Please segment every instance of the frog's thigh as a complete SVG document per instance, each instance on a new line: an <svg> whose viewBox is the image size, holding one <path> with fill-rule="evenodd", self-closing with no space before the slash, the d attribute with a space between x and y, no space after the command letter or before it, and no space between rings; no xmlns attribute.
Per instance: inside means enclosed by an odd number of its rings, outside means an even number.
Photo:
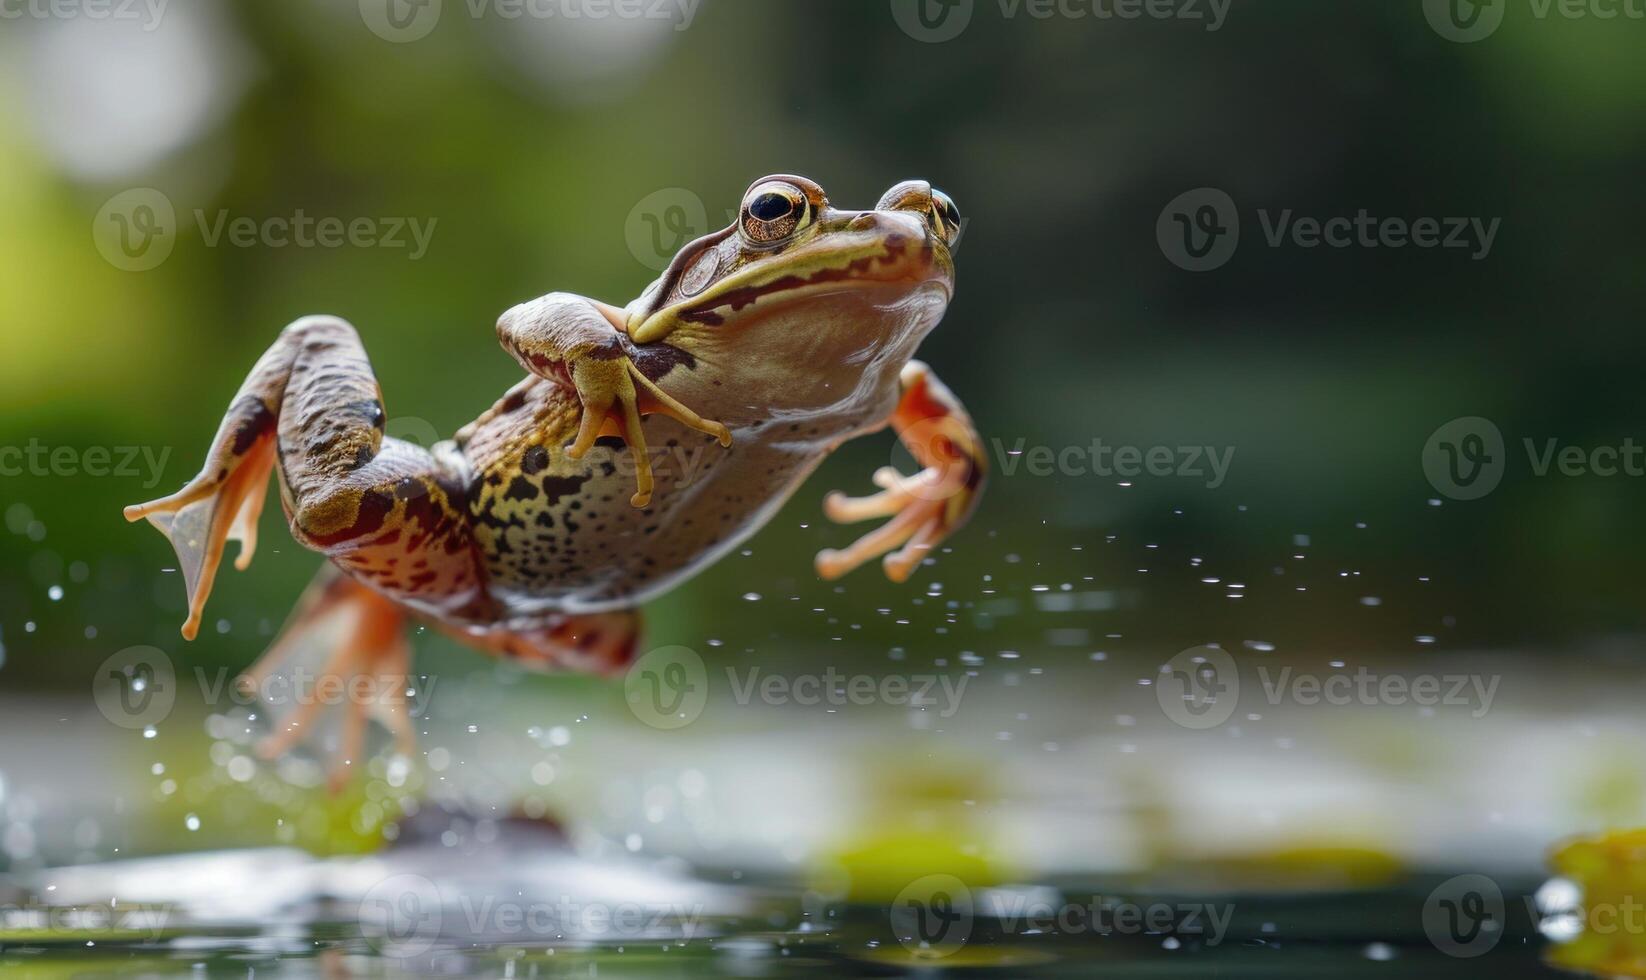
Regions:
<svg viewBox="0 0 1646 980"><path fill-rule="evenodd" d="M189 599L189 614L182 631L188 639L195 635L227 541L240 540L243 546L236 565L242 569L249 563L271 469L278 464L297 501L290 506L314 507L342 482L360 479L356 471L377 457L382 441L383 411L376 383L353 327L336 317L316 316L302 318L285 328L251 370L228 409L199 473L176 493L124 509L128 520L148 519L168 538L177 553ZM347 508L331 503L333 514Z"/></svg>
<svg viewBox="0 0 1646 980"><path fill-rule="evenodd" d="M346 322L332 319L305 340L294 359L278 419L279 464L288 499L292 533L301 543L325 554L351 574L386 593L452 612L482 600L461 478L445 471L427 449L382 435L384 413L374 376L356 332Z"/></svg>

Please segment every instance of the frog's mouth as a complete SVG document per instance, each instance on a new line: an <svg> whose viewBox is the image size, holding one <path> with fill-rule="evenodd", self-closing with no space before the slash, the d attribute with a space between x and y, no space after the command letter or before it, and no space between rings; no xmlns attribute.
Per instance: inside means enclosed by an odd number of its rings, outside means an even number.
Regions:
<svg viewBox="0 0 1646 980"><path fill-rule="evenodd" d="M780 271L757 269L727 277L699 295L652 312L629 332L637 344L659 339L681 324L719 326L750 311L789 306L796 302L863 290L890 290L900 295L925 283L937 283L946 294L952 294L952 262L943 246L913 221L906 228L901 213L872 211L840 216L840 231L816 243L796 249Z"/></svg>

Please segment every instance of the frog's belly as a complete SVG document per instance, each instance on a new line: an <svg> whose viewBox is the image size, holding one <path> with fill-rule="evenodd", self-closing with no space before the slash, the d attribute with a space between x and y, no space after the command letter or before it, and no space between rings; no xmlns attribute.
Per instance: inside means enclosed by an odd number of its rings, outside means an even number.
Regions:
<svg viewBox="0 0 1646 980"><path fill-rule="evenodd" d="M763 526L825 457L830 440L820 432L735 432L731 449L665 418L649 417L644 424L656 485L650 505L633 508L634 468L627 447L618 439L602 438L583 460L568 459L559 448L568 439L548 440L529 466L521 467L504 458L479 477L470 507L474 536L490 580L489 588L507 619L556 612L598 611L635 605L682 582L723 555Z"/></svg>

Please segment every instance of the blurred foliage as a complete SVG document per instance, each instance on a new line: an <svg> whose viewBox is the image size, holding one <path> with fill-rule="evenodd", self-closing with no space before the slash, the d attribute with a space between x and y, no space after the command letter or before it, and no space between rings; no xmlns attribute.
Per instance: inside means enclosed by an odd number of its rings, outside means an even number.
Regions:
<svg viewBox="0 0 1646 980"><path fill-rule="evenodd" d="M891 440L847 447L753 543L652 610L655 640L872 660L899 646L923 662L964 649L1045 646L1074 659L1108 647L1165 652L1208 640L1277 642L1282 650L1409 650L1536 642L1642 629L1639 480L1532 477L1522 455L1491 497L1433 507L1419 452L1435 427L1460 415L1495 419L1515 451L1523 437L1591 447L1646 435L1646 407L1639 396L1644 244L1630 219L1646 206L1646 67L1638 22L1511 17L1493 38L1468 46L1440 39L1414 3L1331 5L1295 0L1236 5L1217 33L1188 22L1009 18L979 2L972 28L951 43L922 44L901 33L883 3L706 1L692 24L593 78L555 78L564 45L535 57L519 23L452 15L423 41L390 45L365 29L352 2L177 4L211 11L212 42L235 69L216 84L228 107L177 148L135 171L88 177L63 166L41 124L64 110L69 79L37 70L54 26L6 25L0 106L0 269L0 446L141 447L168 453L158 489L133 476L33 475L0 478L0 631L7 687L82 689L90 667L121 646L154 642L196 664L242 666L266 643L318 561L292 544L271 507L253 570L220 579L203 638L186 651L176 637L183 594L160 536L123 523L119 508L181 483L199 462L231 393L283 324L306 312L338 312L360 327L394 418L448 433L490 404L519 374L491 335L499 310L552 289L626 302L653 276L625 245L625 218L648 193L685 187L717 217L755 176L780 170L814 175L845 205L866 205L896 179L922 175L954 194L968 220L955 305L922 354L965 400L988 438L1010 445L1235 446L1229 482L996 474L978 518L910 588L893 588L868 569L838 588L813 579L809 555L852 536L819 516L825 489L865 489ZM1502 217L1496 248L1479 263L1455 251L1265 248L1256 209L1317 215ZM429 250L208 247L188 214L414 217L439 221ZM100 258L87 227L111 194L140 185L162 189L185 217L174 255L152 272L122 272ZM1200 185L1226 189L1249 225L1230 265L1196 276L1164 261L1153 232L1163 203ZM1200 581L1208 575L1249 585L1239 602Z"/></svg>

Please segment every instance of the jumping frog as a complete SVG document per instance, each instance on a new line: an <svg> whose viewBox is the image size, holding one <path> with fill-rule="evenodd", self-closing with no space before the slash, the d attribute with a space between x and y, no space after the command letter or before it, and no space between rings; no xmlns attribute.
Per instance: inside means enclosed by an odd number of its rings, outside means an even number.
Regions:
<svg viewBox="0 0 1646 980"><path fill-rule="evenodd" d="M514 306L497 323L498 340L529 374L476 420L430 450L385 436L382 396L356 330L336 316L307 316L286 327L234 396L200 473L175 494L124 509L128 520L148 519L175 547L189 598L184 638L194 638L227 540L240 541L236 568L248 566L272 470L293 537L330 560L273 646L241 680L252 688L298 643L331 634L326 674L406 677L410 651L402 628L408 616L442 629L477 649L535 666L613 672L631 661L639 639L638 605L688 579L761 528L829 454L847 440L892 426L923 470L909 477L885 466L873 476L880 492L864 497L829 494L824 510L836 522L891 518L853 544L816 555L817 574L831 580L880 555L888 578L902 582L976 507L986 472L980 440L963 406L912 354L951 302L960 214L951 198L922 181L899 182L869 211L837 210L809 178L778 174L751 185L734 225L687 244L639 298L622 308L573 294L554 293ZM272 758L302 737L316 706L303 705L261 747ZM357 704L346 715L340 761L359 752L366 714ZM412 732L402 705L382 718L406 749ZM350 628L323 634L317 625L340 614Z"/></svg>

